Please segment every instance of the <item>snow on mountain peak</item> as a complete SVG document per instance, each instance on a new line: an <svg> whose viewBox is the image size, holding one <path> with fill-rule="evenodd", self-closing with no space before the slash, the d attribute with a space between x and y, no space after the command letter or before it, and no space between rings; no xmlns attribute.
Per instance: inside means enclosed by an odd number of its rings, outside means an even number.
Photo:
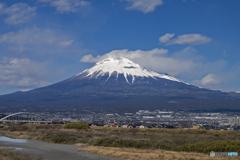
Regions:
<svg viewBox="0 0 240 160"><path fill-rule="evenodd" d="M144 68L128 59L124 58L120 57L122 58L108 58L98 62L92 67L88 69L85 70L77 75L75 76L78 76L84 73L87 74L86 77L91 77L93 76L97 78L100 76L102 76L107 74L110 76L108 77L109 79L114 72L117 73L117 78L119 74L123 74L127 82L130 84L128 77L132 77L131 83L133 84L136 77L152 77L154 80L157 77L179 82L183 82L171 76L163 74L160 74L156 72L148 70L149 69Z"/></svg>

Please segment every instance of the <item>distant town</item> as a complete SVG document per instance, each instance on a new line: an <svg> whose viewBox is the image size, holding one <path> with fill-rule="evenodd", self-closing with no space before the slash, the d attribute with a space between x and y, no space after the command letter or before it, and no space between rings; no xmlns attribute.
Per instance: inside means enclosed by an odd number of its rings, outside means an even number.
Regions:
<svg viewBox="0 0 240 160"><path fill-rule="evenodd" d="M195 112L183 111L173 110L175 111L167 110L156 110L152 111L146 110L140 110L134 113L99 113L88 111L87 110L82 113L75 109L69 110L61 110L54 112L50 111L40 112L32 112L44 117L53 123L60 123L64 124L70 122L84 122L92 126L116 127L129 128L171 128L194 129L219 130L240 130L240 114L237 112L215 113L205 112ZM0 113L0 119L6 116L15 113L13 112ZM21 113L22 112L30 112L26 109L22 109Z"/></svg>

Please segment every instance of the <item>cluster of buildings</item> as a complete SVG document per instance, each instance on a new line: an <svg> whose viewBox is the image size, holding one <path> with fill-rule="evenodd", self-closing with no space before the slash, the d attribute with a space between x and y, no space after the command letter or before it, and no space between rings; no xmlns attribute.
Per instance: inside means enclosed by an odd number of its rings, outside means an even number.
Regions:
<svg viewBox="0 0 240 160"><path fill-rule="evenodd" d="M40 115L55 123L61 123L76 122L81 121L93 126L117 127L128 128L175 128L194 129L198 128L220 130L220 129L229 130L239 130L240 123L240 119L238 113L228 112L230 113L215 113L179 111L177 110L172 111L168 110L156 110L152 111L146 110L140 110L134 113L97 113L89 111L82 112L75 109L70 110L60 110L53 112L48 111L42 112L36 112ZM1 113L0 116L1 118L12 113Z"/></svg>
<svg viewBox="0 0 240 160"><path fill-rule="evenodd" d="M74 114L74 119L71 113L65 113L68 117L61 117L60 113L57 119L52 116L53 120L61 121L64 123L75 121L80 121L88 123L89 125L96 126L112 127L133 128L176 128L193 129L200 128L205 129L222 130L220 129L227 130L240 130L240 120L236 113L211 113L201 112L203 113L196 112L176 111L178 110L172 111L165 110L163 111L157 110L153 111L145 110L140 110L134 113L94 113L78 115Z"/></svg>
<svg viewBox="0 0 240 160"><path fill-rule="evenodd" d="M186 122L172 123L167 122L163 123L158 123L154 122L150 123L142 122L118 122L114 123L114 122L107 123L96 121L95 122L87 123L91 126L101 126L105 127L130 128L169 128L174 129L178 128L183 129L196 129L215 130L240 130L240 126L235 124L235 123L228 125L210 124L194 124Z"/></svg>

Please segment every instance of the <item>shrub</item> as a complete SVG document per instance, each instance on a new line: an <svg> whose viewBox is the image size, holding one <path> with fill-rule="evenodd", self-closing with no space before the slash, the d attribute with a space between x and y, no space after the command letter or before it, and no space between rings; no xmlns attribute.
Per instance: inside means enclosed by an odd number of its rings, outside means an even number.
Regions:
<svg viewBox="0 0 240 160"><path fill-rule="evenodd" d="M87 135L86 138L93 138L93 136L91 135Z"/></svg>
<svg viewBox="0 0 240 160"><path fill-rule="evenodd" d="M20 131L27 131L29 128L26 126L21 126L20 129Z"/></svg>
<svg viewBox="0 0 240 160"><path fill-rule="evenodd" d="M101 139L97 139L94 144L96 146L114 147L127 147L132 148L149 149L163 149L174 150L175 148L175 146L170 143L162 142L153 142L145 140L131 140L125 139L107 138L99 138Z"/></svg>
<svg viewBox="0 0 240 160"><path fill-rule="evenodd" d="M40 156L35 160L42 160L42 157Z"/></svg>
<svg viewBox="0 0 240 160"><path fill-rule="evenodd" d="M151 133L159 133L161 131L159 130L153 129L149 129L141 132L148 133L146 132Z"/></svg>
<svg viewBox="0 0 240 160"><path fill-rule="evenodd" d="M57 128L53 125L47 124L42 124L37 126L36 125L36 129L54 129Z"/></svg>
<svg viewBox="0 0 240 160"><path fill-rule="evenodd" d="M163 155L159 154L159 158L163 158L162 159L166 156L163 154Z"/></svg>
<svg viewBox="0 0 240 160"><path fill-rule="evenodd" d="M108 138L100 138L95 141L94 145L98 146L113 147L128 147L132 148L149 149L162 149L176 151L197 152L209 154L211 151L222 152L232 152L239 151L240 149L240 142L232 141L219 141L211 142L213 141L203 142L191 142L185 143L185 142L177 144L173 142L169 141L158 141L152 142L154 141L140 140L130 140L126 139Z"/></svg>
<svg viewBox="0 0 240 160"><path fill-rule="evenodd" d="M0 160L2 155L3 157L1 158L5 159L20 160L34 160L36 159L28 154L25 154L18 151L1 150L0 150Z"/></svg>
<svg viewBox="0 0 240 160"><path fill-rule="evenodd" d="M234 141L212 141L208 142L190 142L178 147L179 152L180 151L195 152L210 153L211 151L220 152L230 152L239 151L240 149L240 142Z"/></svg>
<svg viewBox="0 0 240 160"><path fill-rule="evenodd" d="M133 133L134 136L137 132L138 132L140 131L136 128L132 128L128 130L130 131L128 132Z"/></svg>
<svg viewBox="0 0 240 160"><path fill-rule="evenodd" d="M69 123L68 123L65 125L64 126L65 129L89 129L90 128L88 124L81 122L71 122Z"/></svg>
<svg viewBox="0 0 240 160"><path fill-rule="evenodd" d="M10 126L9 129L10 132L15 131L26 131L30 129L26 126L24 125L16 125L14 126Z"/></svg>
<svg viewBox="0 0 240 160"><path fill-rule="evenodd" d="M15 131L19 131L18 130L16 127L12 126L10 127L9 128L10 133L11 132Z"/></svg>
<svg viewBox="0 0 240 160"><path fill-rule="evenodd" d="M68 134L62 133L58 133L60 134L53 135L50 137L51 141L55 143L68 144L74 144L80 142L80 138L83 138L79 135Z"/></svg>

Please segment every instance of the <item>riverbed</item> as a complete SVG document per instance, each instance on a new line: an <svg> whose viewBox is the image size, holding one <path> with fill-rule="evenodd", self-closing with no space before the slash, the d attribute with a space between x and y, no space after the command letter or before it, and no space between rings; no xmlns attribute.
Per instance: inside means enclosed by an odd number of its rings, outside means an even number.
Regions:
<svg viewBox="0 0 240 160"><path fill-rule="evenodd" d="M2 136L0 136L0 146L5 147L9 147L14 148L21 152L29 154L35 157L39 157L40 156L45 160L115 160L117 159L102 156L85 152L78 152L77 150L82 147L72 145L58 144L50 143L34 140L14 139Z"/></svg>

